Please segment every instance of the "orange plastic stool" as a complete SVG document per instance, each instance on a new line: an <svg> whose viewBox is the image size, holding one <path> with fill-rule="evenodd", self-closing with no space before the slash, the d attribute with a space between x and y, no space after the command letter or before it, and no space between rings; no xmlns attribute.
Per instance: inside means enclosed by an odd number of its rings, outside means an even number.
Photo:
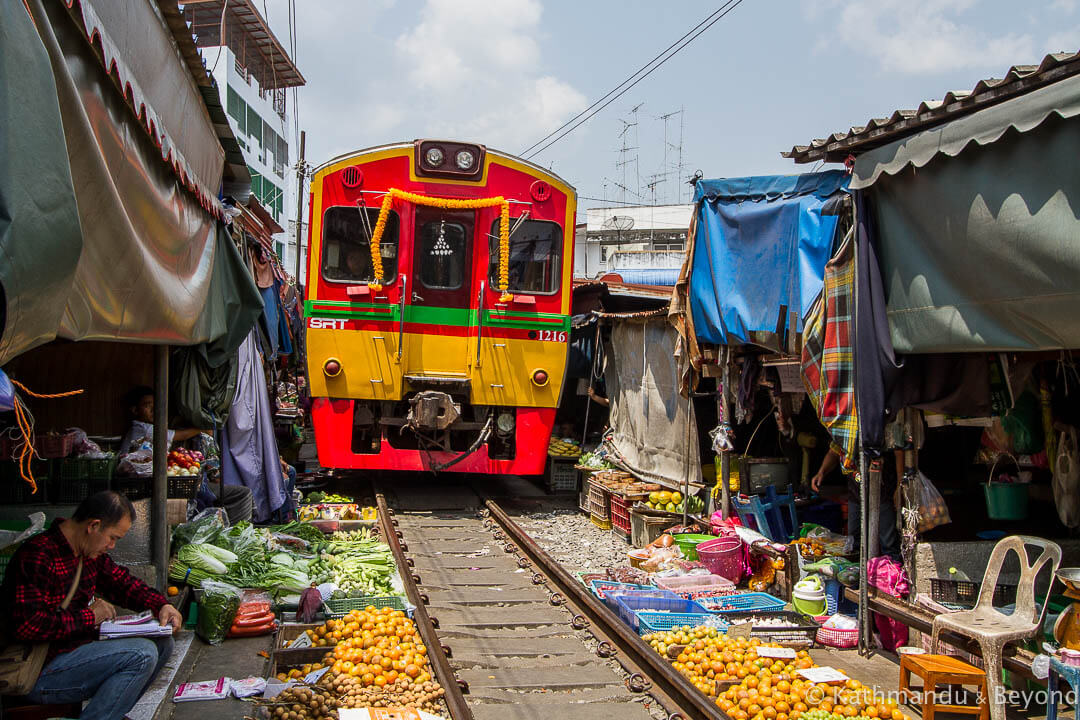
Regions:
<svg viewBox="0 0 1080 720"><path fill-rule="evenodd" d="M910 698L910 680L912 673L922 679L922 720L933 720L935 712L939 710L948 712L978 715L980 720L989 720L990 715L985 672L980 669L951 656L943 655L906 655L901 656L899 691L905 699ZM979 704L975 706L964 705L936 704L934 695L939 685L977 686L979 695Z"/></svg>

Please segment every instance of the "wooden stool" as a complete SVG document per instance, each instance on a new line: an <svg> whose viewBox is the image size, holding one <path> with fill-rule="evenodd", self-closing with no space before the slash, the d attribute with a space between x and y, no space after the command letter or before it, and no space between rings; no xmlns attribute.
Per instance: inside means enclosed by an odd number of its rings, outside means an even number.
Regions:
<svg viewBox="0 0 1080 720"><path fill-rule="evenodd" d="M937 710L978 715L980 720L988 720L990 716L990 707L988 701L985 672L954 657L945 655L901 655L899 691L906 698L910 698L910 676L914 674L923 680L922 695L922 720L933 720L934 714ZM938 685L975 685L978 689L980 703L976 706L938 704L934 703L934 694Z"/></svg>

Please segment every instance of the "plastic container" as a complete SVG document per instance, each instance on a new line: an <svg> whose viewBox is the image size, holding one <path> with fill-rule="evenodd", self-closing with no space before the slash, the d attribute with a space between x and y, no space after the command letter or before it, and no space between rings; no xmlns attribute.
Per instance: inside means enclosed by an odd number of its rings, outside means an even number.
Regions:
<svg viewBox="0 0 1080 720"><path fill-rule="evenodd" d="M782 611L785 605L784 601L767 593L751 592L715 598L705 598L700 602L709 612L721 614L730 613L765 613Z"/></svg>
<svg viewBox="0 0 1080 720"><path fill-rule="evenodd" d="M631 533L630 514L630 502L625 496L615 493L610 495L610 516L612 527L627 533Z"/></svg>
<svg viewBox="0 0 1080 720"><path fill-rule="evenodd" d="M989 482L984 487L988 518L995 520L1015 521L1027 519L1028 515L1028 485L1023 483L1001 483Z"/></svg>
<svg viewBox="0 0 1080 720"><path fill-rule="evenodd" d="M657 590L657 586L649 586L632 583L625 583L601 579L590 581L589 586L594 596L601 600L605 600L610 592L621 590Z"/></svg>
<svg viewBox="0 0 1080 720"><path fill-rule="evenodd" d="M743 543L739 537L726 536L699 543L696 549L699 561L713 574L726 578L736 584L742 579L743 569L742 555Z"/></svg>
<svg viewBox="0 0 1080 720"><path fill-rule="evenodd" d="M715 536L698 534L678 534L673 536L675 542L686 558L691 561L698 561L697 545L703 542L716 539Z"/></svg>
<svg viewBox="0 0 1080 720"><path fill-rule="evenodd" d="M640 612L637 615L638 624L637 629L642 636L657 632L662 632L685 626L693 628L705 625L715 626L720 630L727 630L727 623L715 615L704 613Z"/></svg>
<svg viewBox="0 0 1080 720"><path fill-rule="evenodd" d="M814 617L825 615L827 608L827 602L824 584L818 576L811 576L795 584L792 594L793 607L800 613Z"/></svg>
<svg viewBox="0 0 1080 720"><path fill-rule="evenodd" d="M683 599L673 592L653 587L644 587L636 589L632 588L620 589L609 591L604 599L605 604L609 606L613 611L618 612L620 599L631 598L664 599Z"/></svg>
<svg viewBox="0 0 1080 720"><path fill-rule="evenodd" d="M850 648L855 647L858 643L859 633L858 629L841 629L820 627L817 631L816 636L816 640L819 644L836 648Z"/></svg>
<svg viewBox="0 0 1080 720"><path fill-rule="evenodd" d="M330 599L323 603L324 614L328 617L336 619L343 617L353 610L363 610L370 605L377 608L387 607L402 611L406 610L403 598L396 596L363 596L359 597Z"/></svg>
<svg viewBox="0 0 1080 720"><path fill-rule="evenodd" d="M621 619L636 630L638 625L636 614L640 611L658 611L672 613L683 613L708 615L707 611L698 603L677 597L623 596L618 598L618 613Z"/></svg>
<svg viewBox="0 0 1080 720"><path fill-rule="evenodd" d="M710 574L711 575L691 575L667 578L657 578L656 583L659 588L669 590L686 599L695 600L699 597L719 597L732 595L737 593L735 586L731 581L724 577Z"/></svg>

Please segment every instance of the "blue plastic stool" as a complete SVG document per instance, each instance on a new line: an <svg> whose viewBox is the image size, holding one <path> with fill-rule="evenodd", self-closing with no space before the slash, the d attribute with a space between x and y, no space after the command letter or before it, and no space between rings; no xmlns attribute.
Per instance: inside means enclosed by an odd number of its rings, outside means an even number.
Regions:
<svg viewBox="0 0 1080 720"><path fill-rule="evenodd" d="M1047 720L1057 720L1058 714L1058 700L1062 698L1059 694L1062 679L1068 682L1072 689L1074 696L1080 691L1080 668L1066 665L1056 658L1051 658L1049 672L1046 716Z"/></svg>
<svg viewBox="0 0 1080 720"><path fill-rule="evenodd" d="M754 528L775 542L787 542L799 528L792 494L778 495L774 487L769 486L762 497L757 495L746 496L738 495L733 498L735 508L743 525ZM753 519L753 526L749 523Z"/></svg>

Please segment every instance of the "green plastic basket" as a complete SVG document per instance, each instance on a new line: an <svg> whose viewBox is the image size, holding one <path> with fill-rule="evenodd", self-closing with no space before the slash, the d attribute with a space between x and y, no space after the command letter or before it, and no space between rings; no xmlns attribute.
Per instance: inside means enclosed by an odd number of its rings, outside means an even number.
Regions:
<svg viewBox="0 0 1080 720"><path fill-rule="evenodd" d="M328 618L337 619L343 617L351 611L356 610L362 610L369 606L378 608L389 607L396 610L406 611L403 598L395 596L361 596L357 597L330 599L324 602L324 613Z"/></svg>
<svg viewBox="0 0 1080 720"><path fill-rule="evenodd" d="M57 461L59 468L59 476L61 480L83 479L108 481L112 478L118 462L117 456L101 459L67 458Z"/></svg>
<svg viewBox="0 0 1080 720"><path fill-rule="evenodd" d="M717 536L700 534L678 534L673 536L675 543L681 550L686 558L691 561L698 561L698 556L696 548L698 544L710 540L715 540Z"/></svg>
<svg viewBox="0 0 1080 720"><path fill-rule="evenodd" d="M988 517L995 520L1025 520L1028 516L1028 485L1021 483L1000 483L992 482L984 485Z"/></svg>

